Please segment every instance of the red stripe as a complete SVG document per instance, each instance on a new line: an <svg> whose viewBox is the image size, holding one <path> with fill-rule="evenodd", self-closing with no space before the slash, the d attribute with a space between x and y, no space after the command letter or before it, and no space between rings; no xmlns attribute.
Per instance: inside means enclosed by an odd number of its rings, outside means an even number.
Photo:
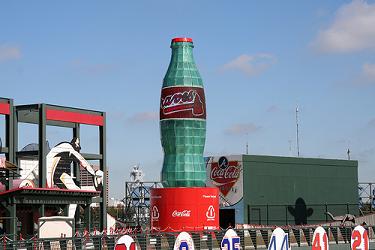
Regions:
<svg viewBox="0 0 375 250"><path fill-rule="evenodd" d="M86 124L91 125L103 126L104 124L104 120L103 116L90 114L86 114L75 112L65 111L59 110L47 109L46 112L46 118L47 120L51 120L69 122Z"/></svg>
<svg viewBox="0 0 375 250"><path fill-rule="evenodd" d="M0 103L0 114L9 115L10 113L10 104L8 103Z"/></svg>

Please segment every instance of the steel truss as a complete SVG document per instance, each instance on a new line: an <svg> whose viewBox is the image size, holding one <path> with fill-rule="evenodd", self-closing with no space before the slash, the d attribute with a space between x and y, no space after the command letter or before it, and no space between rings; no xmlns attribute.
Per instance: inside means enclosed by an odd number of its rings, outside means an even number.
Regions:
<svg viewBox="0 0 375 250"><path fill-rule="evenodd" d="M150 225L150 188L162 188L161 182L125 182L125 196L123 200L125 207L125 222L128 224L140 226L144 227Z"/></svg>
<svg viewBox="0 0 375 250"><path fill-rule="evenodd" d="M369 183L371 182L363 183L365 182L360 182L358 185L359 199L359 205L360 209L364 212L369 212L371 213L375 211L375 183Z"/></svg>

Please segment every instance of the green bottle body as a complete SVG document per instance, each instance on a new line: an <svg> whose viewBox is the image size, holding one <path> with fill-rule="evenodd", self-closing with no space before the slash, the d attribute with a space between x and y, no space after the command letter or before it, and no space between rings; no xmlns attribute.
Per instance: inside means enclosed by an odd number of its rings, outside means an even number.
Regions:
<svg viewBox="0 0 375 250"><path fill-rule="evenodd" d="M205 186L206 174L205 162L203 156L206 134L206 110L203 83L198 70L195 64L192 51L193 45L191 39L181 38L172 39L172 55L168 70L164 78L161 94L160 115L160 124L161 142L164 153L164 157L161 178L164 187L200 187Z"/></svg>

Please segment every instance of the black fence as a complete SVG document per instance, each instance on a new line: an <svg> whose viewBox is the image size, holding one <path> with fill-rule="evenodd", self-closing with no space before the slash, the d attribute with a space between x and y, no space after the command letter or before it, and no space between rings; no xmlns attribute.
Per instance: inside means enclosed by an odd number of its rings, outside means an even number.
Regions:
<svg viewBox="0 0 375 250"><path fill-rule="evenodd" d="M273 204L257 205L247 205L247 224L268 225L294 225L319 224L333 221L328 214L328 211L334 215L352 214L358 216L361 212L358 204L303 204L295 204L277 205Z"/></svg>

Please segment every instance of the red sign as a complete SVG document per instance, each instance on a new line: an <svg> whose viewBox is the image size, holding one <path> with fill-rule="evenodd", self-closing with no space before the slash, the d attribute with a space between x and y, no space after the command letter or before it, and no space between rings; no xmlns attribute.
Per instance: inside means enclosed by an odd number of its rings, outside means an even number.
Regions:
<svg viewBox="0 0 375 250"><path fill-rule="evenodd" d="M183 118L187 118L206 119L206 111L205 102L204 89L199 87L182 87L167 87L162 89L161 95L160 116L160 120L167 119Z"/></svg>
<svg viewBox="0 0 375 250"><path fill-rule="evenodd" d="M9 115L10 113L10 104L8 103L0 103L0 114Z"/></svg>
<svg viewBox="0 0 375 250"><path fill-rule="evenodd" d="M237 181L240 176L241 172L238 161L228 161L226 157L221 157L218 162L213 162L211 165L211 171L210 175L211 179L214 183L219 189L221 193L225 196L229 193L230 190Z"/></svg>
<svg viewBox="0 0 375 250"><path fill-rule="evenodd" d="M187 188L185 187L181 187L177 188L157 188L151 189L151 225L153 230L174 231L180 230L185 231L189 231L214 230L219 229L219 193L217 188L209 187L202 188L198 187Z"/></svg>
<svg viewBox="0 0 375 250"><path fill-rule="evenodd" d="M100 115L91 114L87 114L76 112L67 111L51 109L47 109L46 112L46 119L49 120L61 121L86 124L92 125L103 126L104 124L104 117Z"/></svg>

